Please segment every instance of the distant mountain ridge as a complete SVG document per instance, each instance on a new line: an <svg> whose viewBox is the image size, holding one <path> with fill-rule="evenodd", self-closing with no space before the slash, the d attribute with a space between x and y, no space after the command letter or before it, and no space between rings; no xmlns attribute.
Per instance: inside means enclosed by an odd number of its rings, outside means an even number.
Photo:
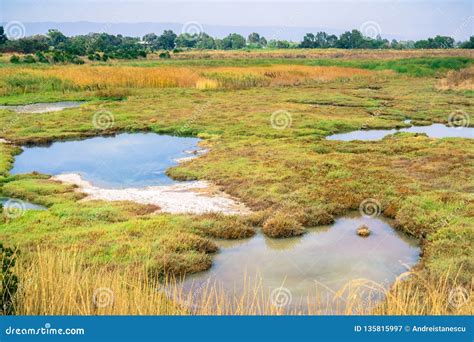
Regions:
<svg viewBox="0 0 474 342"><path fill-rule="evenodd" d="M201 24L194 22L184 24L176 23L158 23L154 22L132 23L101 23L95 22L82 21L78 22L23 22L27 36L38 34L45 34L50 29L58 29L66 35L70 36L87 34L93 32L105 32L111 34L121 34L126 36L141 37L148 33L152 33L160 34L165 30L170 29L179 34L184 31L189 32L203 31L214 37L221 38L226 36L230 33L238 33L246 37L252 32L256 32L264 36L268 40L277 39L297 41L301 41L305 34L310 32L315 33L321 31L338 35L344 31L335 29L312 27L259 26L234 26ZM398 37L383 34L383 38L392 39Z"/></svg>

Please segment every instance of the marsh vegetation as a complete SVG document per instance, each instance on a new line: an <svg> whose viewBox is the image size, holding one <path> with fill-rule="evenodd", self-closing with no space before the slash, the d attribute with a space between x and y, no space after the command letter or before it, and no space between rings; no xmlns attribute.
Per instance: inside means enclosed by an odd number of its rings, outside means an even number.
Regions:
<svg viewBox="0 0 474 342"><path fill-rule="evenodd" d="M0 143L0 196L20 199L45 206L49 210L24 212L20 217L3 216L0 225L0 241L22 251L15 271L23 284L18 293L16 311L22 314L60 314L263 313L284 313L270 301L267 287L249 286L229 302L218 285L209 287L202 300L208 302L211 295L221 304L191 310L180 303L187 294L177 283L170 295L158 284L209 269L223 250L214 239L244 239L256 235L255 239L285 237L304 239L315 226L327 225L372 198L377 207L375 214L393 219L395 228L419 241L422 257L417 266L390 291L384 290L384 300L373 306L373 313L406 314L472 313L472 296L461 306L450 305L450 291L459 288L471 295L474 266L472 255L474 242L472 202L474 143L469 137L432 138L422 134L403 132L374 141L341 141L325 139L331 135L366 129L391 129L407 127L407 118L413 125L450 124L454 115L456 124L472 129L473 90L463 87L462 76L454 76L472 66L472 58L463 51L445 50L445 56L432 57L433 51L419 52L354 52L354 59L346 50L342 59L299 57L283 58L287 51L261 52L254 58L243 59L244 52L209 52L210 58L203 57L206 53L189 53L184 59L93 62L82 65L12 65L6 56L0 58L0 104L15 105L59 101L88 101L77 108L39 114L0 109L0 137L9 141ZM61 183L42 173L12 173L15 158L21 159L21 145L52 143L59 140L125 133L148 132L201 138L208 152L168 169L166 173L176 181L207 181L244 203L253 212L248 215L225 215L217 213L185 214L156 213L156 206L127 201L82 201L85 196L74 185ZM114 293L114 304L105 308L94 307L91 297L95 289L106 287ZM263 306L257 301L244 305L257 292L266 298ZM353 302L345 313L356 313L362 302ZM353 228L352 237L369 243L376 235L361 239ZM97 125L97 115L105 115L105 121ZM335 51L320 50L320 54L331 54Z"/></svg>

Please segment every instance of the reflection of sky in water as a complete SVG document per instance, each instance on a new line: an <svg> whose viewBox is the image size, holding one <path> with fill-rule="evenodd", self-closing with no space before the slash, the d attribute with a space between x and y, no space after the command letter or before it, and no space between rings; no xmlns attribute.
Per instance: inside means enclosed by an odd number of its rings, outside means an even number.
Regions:
<svg viewBox="0 0 474 342"><path fill-rule="evenodd" d="M330 227L310 228L308 233L300 237L285 239L271 239L260 234L244 241L217 241L221 249L214 259L213 265L210 270L189 276L184 285L189 290L191 286L195 288L210 280L211 284L220 284L229 292L241 290L245 278L254 280L261 278L264 290L283 286L291 291L294 306L303 299L313 296L317 293L320 298L333 299L333 293L352 280L362 278L374 281L387 287L394 282L397 276L408 270L405 265L413 266L419 260L419 249L414 241L391 228L388 220L361 217L357 215L349 215L339 219ZM358 237L356 229L363 224L368 225L373 233L367 238ZM380 298L380 293L371 293L372 298ZM366 291L363 297L369 295Z"/></svg>
<svg viewBox="0 0 474 342"><path fill-rule="evenodd" d="M433 138L453 138L457 137L462 138L474 138L474 127L451 127L440 124L434 124L429 126L413 126L408 128L384 130L359 130L346 133L336 134L327 137L327 139L332 140L348 141L355 140L379 140L388 135L399 132L420 133L424 133Z"/></svg>
<svg viewBox="0 0 474 342"><path fill-rule="evenodd" d="M108 188L141 187L155 185L172 184L173 180L165 174L165 170L178 164L175 159L188 156L184 151L196 149L199 139L169 136L150 133L140 133L136 134L121 134L114 137L99 137L76 141L57 142L47 147L25 147L24 152L17 156L11 173L16 174L36 171L41 173L55 175L67 173L79 173L86 180L97 186Z"/></svg>

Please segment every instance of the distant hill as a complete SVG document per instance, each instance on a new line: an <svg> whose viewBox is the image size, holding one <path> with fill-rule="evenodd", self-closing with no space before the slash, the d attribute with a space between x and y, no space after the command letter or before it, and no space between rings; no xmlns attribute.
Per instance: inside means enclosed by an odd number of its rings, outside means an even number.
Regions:
<svg viewBox="0 0 474 342"><path fill-rule="evenodd" d="M160 34L166 29L170 29L178 34L182 32L184 25L177 23L156 23L152 22L134 23L102 23L82 21L80 22L39 22L23 23L26 30L26 35L45 34L48 30L53 28L59 30L68 36L78 35L93 32L105 32L111 34L120 34L128 36L139 37L152 32ZM239 33L246 37L249 33L256 32L268 39L281 39L297 41L301 41L304 35L309 32L315 33L319 31L324 31L331 34L339 34L343 31L325 28L311 27L257 26L254 27L238 26L210 25L202 24L203 31L214 37L222 38L226 36L230 33ZM384 38L392 39L396 37L384 34Z"/></svg>

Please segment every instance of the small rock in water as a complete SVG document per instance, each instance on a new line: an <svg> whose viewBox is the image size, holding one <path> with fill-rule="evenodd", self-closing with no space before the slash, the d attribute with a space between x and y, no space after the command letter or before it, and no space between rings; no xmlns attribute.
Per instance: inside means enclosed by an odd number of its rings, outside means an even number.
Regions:
<svg viewBox="0 0 474 342"><path fill-rule="evenodd" d="M368 226L364 225L361 225L357 230L357 234L362 237L367 237L369 236L371 232Z"/></svg>

